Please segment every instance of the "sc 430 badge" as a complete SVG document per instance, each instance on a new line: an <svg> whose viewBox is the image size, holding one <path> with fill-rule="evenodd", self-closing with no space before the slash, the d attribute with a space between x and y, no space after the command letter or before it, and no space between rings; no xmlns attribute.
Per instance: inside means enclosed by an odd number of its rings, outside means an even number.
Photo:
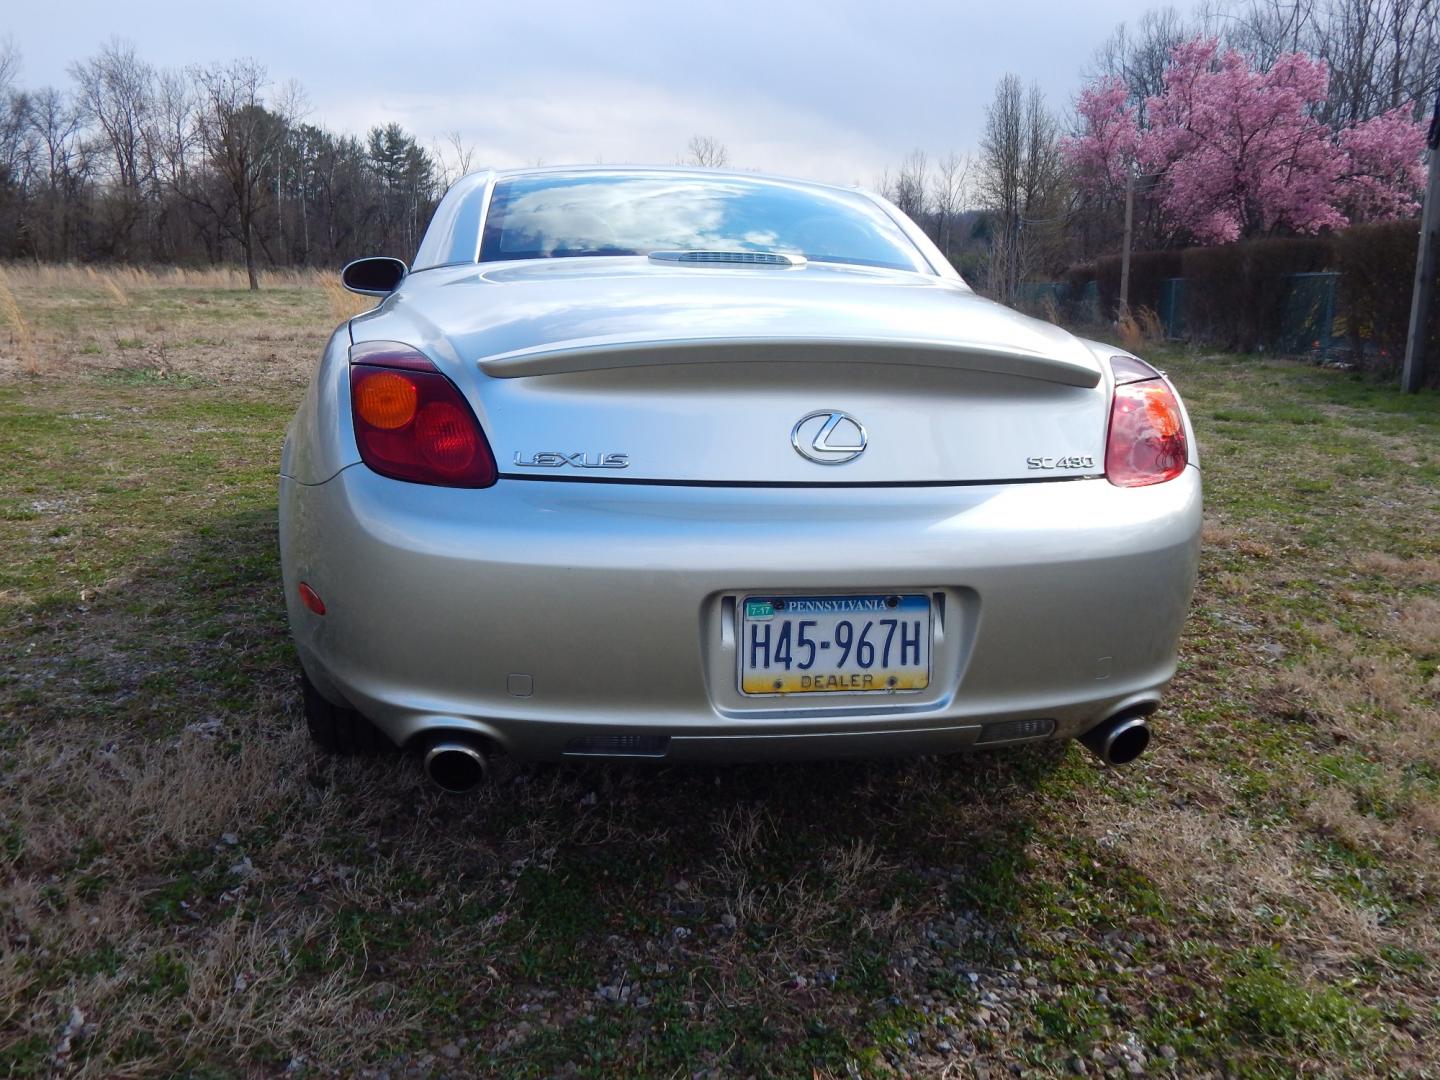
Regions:
<svg viewBox="0 0 1440 1080"><path fill-rule="evenodd" d="M1027 467L1032 470L1067 470L1080 469L1091 470L1095 469L1095 458L1091 455L1074 455L1059 457L1048 457L1036 456L1027 458Z"/></svg>

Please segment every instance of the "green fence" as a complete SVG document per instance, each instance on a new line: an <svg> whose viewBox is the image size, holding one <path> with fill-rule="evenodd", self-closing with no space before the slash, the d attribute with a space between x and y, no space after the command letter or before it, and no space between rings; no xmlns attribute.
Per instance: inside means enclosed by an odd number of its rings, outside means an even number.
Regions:
<svg viewBox="0 0 1440 1080"><path fill-rule="evenodd" d="M1327 352L1344 337L1344 323L1337 310L1338 272L1293 273L1284 277L1287 286L1280 326L1271 339L1273 349L1293 353L1314 351ZM1106 321L1111 315L1102 316L1097 282L1091 281L1077 289L1064 282L1026 283L1020 286L1016 306L1030 313L1082 324ZM1185 278L1173 278L1162 281L1157 315L1168 340L1185 340L1188 336L1188 290Z"/></svg>
<svg viewBox="0 0 1440 1080"><path fill-rule="evenodd" d="M1172 278L1161 281L1160 307L1157 313L1164 329L1166 338L1172 340L1183 339L1186 335L1186 281L1182 278Z"/></svg>
<svg viewBox="0 0 1440 1080"><path fill-rule="evenodd" d="M1280 352L1295 353L1313 351L1327 352L1343 334L1343 327L1337 327L1336 293L1340 274L1333 272L1311 272L1285 275L1286 289L1279 326L1269 338L1270 346ZM1181 277L1162 281L1158 316L1168 340L1185 340L1188 336L1187 307L1187 281Z"/></svg>
<svg viewBox="0 0 1440 1080"><path fill-rule="evenodd" d="M1287 283L1291 286L1286 299L1282 327L1276 343L1278 349L1285 352L1328 351L1336 341L1336 295L1340 274L1331 272L1287 274Z"/></svg>
<svg viewBox="0 0 1440 1080"><path fill-rule="evenodd" d="M1043 313L1047 307L1053 304L1057 309L1063 305L1068 291L1067 285L1062 282L1024 282L1017 286L1016 307L1028 312Z"/></svg>
<svg viewBox="0 0 1440 1080"><path fill-rule="evenodd" d="M1083 324L1101 322L1098 283L1090 280L1077 290L1063 282L1035 282L1021 283L1017 289L1016 306L1025 312L1043 317L1055 317L1067 322Z"/></svg>

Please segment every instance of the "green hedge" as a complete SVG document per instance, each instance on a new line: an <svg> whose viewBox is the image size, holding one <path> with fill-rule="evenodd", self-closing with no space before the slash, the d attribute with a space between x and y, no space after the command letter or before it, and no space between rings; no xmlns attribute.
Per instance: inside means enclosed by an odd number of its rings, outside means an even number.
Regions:
<svg viewBox="0 0 1440 1080"><path fill-rule="evenodd" d="M1325 238L1280 238L1183 251L1179 276L1187 279L1187 330L1191 339L1238 351L1271 350L1280 347L1290 286L1287 275L1328 270L1332 260L1331 243Z"/></svg>

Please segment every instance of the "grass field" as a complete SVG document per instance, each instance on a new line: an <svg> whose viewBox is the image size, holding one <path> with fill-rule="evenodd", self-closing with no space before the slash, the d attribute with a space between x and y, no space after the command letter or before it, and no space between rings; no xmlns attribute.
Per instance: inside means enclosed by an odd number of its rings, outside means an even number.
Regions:
<svg viewBox="0 0 1440 1080"><path fill-rule="evenodd" d="M9 270L0 303L0 1075L621 1075L685 1076L1440 1075L1440 403L1301 364L1155 351L1188 396L1205 457L1208 525L1198 593L1155 751L1127 771L1105 771L1078 747L896 762L723 768L527 767L501 763L495 785L469 798L437 795L412 761L330 762L311 750L301 728L275 555L275 472L284 427L340 302L318 277L276 278L256 297L220 275L171 278Z"/></svg>

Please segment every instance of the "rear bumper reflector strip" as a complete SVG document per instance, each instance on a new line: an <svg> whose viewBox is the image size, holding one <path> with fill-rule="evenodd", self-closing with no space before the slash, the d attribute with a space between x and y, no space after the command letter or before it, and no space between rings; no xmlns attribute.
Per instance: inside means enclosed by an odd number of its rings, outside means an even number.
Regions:
<svg viewBox="0 0 1440 1080"><path fill-rule="evenodd" d="M604 736L588 736L573 738L567 742L564 752L565 756L648 757L662 757L668 752L669 737L649 735L608 735Z"/></svg>

